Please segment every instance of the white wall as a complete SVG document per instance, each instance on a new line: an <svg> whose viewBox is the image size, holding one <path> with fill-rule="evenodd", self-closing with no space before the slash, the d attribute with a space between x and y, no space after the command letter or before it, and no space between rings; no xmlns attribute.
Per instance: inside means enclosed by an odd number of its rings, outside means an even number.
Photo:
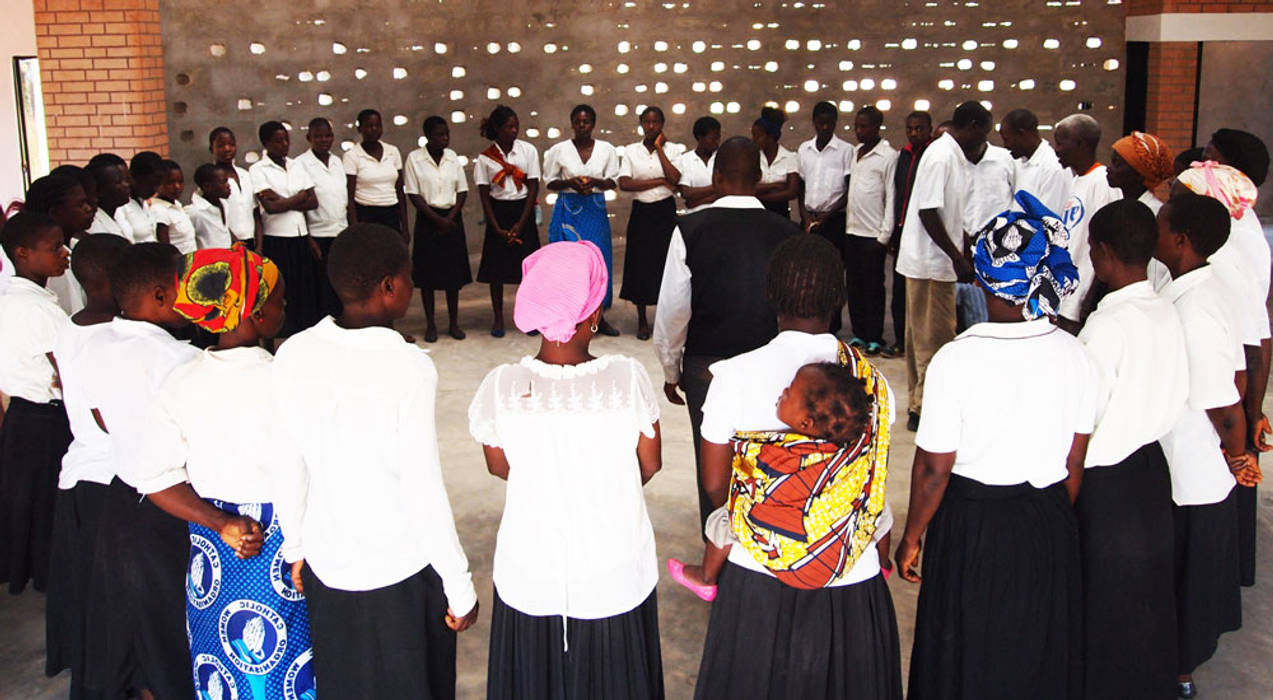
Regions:
<svg viewBox="0 0 1273 700"><path fill-rule="evenodd" d="M0 59L3 63L0 67L0 206L7 206L8 202L22 197L23 189L19 143L18 111L14 86L13 56L33 56L37 54L32 0L0 0L0 17L4 18L4 29L0 33Z"/></svg>

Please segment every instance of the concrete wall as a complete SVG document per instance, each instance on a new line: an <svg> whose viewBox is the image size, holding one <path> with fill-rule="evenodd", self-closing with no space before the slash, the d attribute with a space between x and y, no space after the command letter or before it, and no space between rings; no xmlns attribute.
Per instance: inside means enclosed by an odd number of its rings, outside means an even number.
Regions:
<svg viewBox="0 0 1273 700"><path fill-rule="evenodd" d="M1201 146L1216 129L1227 127L1248 131L1260 137L1267 144L1273 144L1273 77L1267 69L1273 65L1273 42L1206 42L1203 48L1201 93L1199 102L1198 131L1197 140ZM1256 209L1261 216L1273 216L1273 178L1261 187ZM1236 80L1241 83L1241 89L1234 89Z"/></svg>
<svg viewBox="0 0 1273 700"><path fill-rule="evenodd" d="M7 206L10 201L21 198L24 192L21 164L18 112L14 82L13 58L17 56L35 56L37 49L32 0L0 0L0 16L5 18L5 29L0 34L0 55L5 62L0 68L0 208Z"/></svg>

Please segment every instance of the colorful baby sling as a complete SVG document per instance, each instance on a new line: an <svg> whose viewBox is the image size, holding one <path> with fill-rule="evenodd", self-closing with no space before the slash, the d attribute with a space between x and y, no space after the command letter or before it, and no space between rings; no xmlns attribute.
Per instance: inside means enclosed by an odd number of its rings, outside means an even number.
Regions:
<svg viewBox="0 0 1273 700"><path fill-rule="evenodd" d="M785 584L800 589L819 589L831 584L848 571L872 542L878 519L884 509L890 427L882 417L890 415L889 396L883 375L855 350L840 343L839 363L852 369L874 399L866 430L855 443L843 445L790 432L738 432L731 441L734 449L729 498L729 509L733 531L741 546Z"/></svg>

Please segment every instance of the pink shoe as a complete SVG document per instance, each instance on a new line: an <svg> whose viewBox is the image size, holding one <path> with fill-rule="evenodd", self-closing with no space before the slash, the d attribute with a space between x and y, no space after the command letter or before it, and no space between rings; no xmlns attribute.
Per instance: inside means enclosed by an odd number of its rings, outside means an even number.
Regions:
<svg viewBox="0 0 1273 700"><path fill-rule="evenodd" d="M674 581L687 588L701 599L707 602L712 602L716 596L717 592L717 586L713 586L696 584L687 579L684 572L685 564L679 560L672 558L667 561L667 567L670 574Z"/></svg>

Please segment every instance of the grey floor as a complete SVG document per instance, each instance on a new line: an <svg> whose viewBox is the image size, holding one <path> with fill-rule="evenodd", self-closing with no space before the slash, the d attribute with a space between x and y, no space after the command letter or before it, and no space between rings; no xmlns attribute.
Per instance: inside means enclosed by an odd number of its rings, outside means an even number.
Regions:
<svg viewBox="0 0 1273 700"><path fill-rule="evenodd" d="M470 336L459 342L446 337L429 347L441 375L437 415L444 473L462 541L468 553L483 608L483 619L461 635L458 666L460 698L483 697L491 599L491 561L504 495L503 482L486 474L479 446L467 435L466 408L483 375L494 366L536 352L539 342L515 332L500 340L486 334L490 319L486 287L471 284L461 295L461 321ZM1201 698L1252 700L1273 697L1273 524L1273 487L1265 486L1260 499L1260 566L1257 586L1243 591L1245 625L1241 630L1222 637L1217 654L1196 673ZM689 426L685 409L663 402L663 470L646 486L646 500L656 533L660 563L670 556L695 558L701 553ZM0 700L40 700L66 697L68 684L66 674L49 680L43 676L44 636L44 596L29 592L15 598L0 593ZM674 699L691 698L710 606L662 576L659 585L660 629L667 696ZM635 311L628 303L618 301L608 318L624 335L594 341L593 354L624 354L641 359L655 382L662 376L650 343L635 340ZM888 500L902 523L906 509L914 438L899 423L894 434ZM903 673L908 666L917 588L895 577L890 581L902 643ZM904 359L878 361L903 405L906 385ZM417 304L399 328L423 337L423 316ZM512 293L505 304L511 321ZM1265 460L1267 471L1273 471L1273 461ZM622 261L621 244L614 257Z"/></svg>

